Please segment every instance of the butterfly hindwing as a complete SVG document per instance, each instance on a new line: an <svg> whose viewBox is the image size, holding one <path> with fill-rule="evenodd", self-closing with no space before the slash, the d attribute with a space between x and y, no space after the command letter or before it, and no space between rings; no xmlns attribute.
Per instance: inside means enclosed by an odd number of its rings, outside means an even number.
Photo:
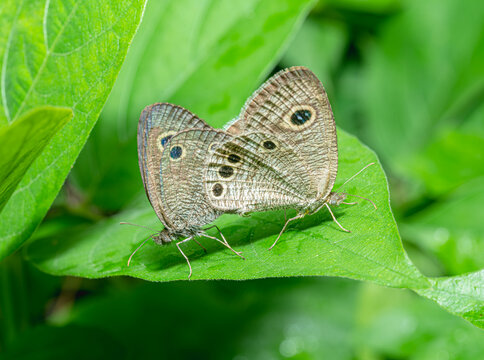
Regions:
<svg viewBox="0 0 484 360"><path fill-rule="evenodd" d="M228 140L230 136L222 131L211 129L195 129L180 132L171 138L164 150L161 159L161 201L165 214L171 220L170 228L175 231L196 229L211 222L222 213L210 205L204 190L203 178L206 160L213 148L221 142Z"/></svg>

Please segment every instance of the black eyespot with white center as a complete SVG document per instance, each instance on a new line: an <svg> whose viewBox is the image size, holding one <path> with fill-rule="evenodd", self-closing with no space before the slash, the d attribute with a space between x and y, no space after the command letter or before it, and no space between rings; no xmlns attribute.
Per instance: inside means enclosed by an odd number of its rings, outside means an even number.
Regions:
<svg viewBox="0 0 484 360"><path fill-rule="evenodd" d="M267 140L263 142L263 147L268 150L274 150L276 148L276 144L272 141L271 140Z"/></svg>
<svg viewBox="0 0 484 360"><path fill-rule="evenodd" d="M220 197L222 195L223 191L223 186L219 183L215 183L212 188L213 195L216 197Z"/></svg>
<svg viewBox="0 0 484 360"><path fill-rule="evenodd" d="M296 110L291 116L291 122L295 125L300 126L307 122L307 121L311 119L312 114L310 110L306 109L299 109L301 110Z"/></svg>
<svg viewBox="0 0 484 360"><path fill-rule="evenodd" d="M228 157L228 161L231 163L237 163L241 161L241 160L240 156L239 156L235 154L230 154Z"/></svg>
<svg viewBox="0 0 484 360"><path fill-rule="evenodd" d="M230 178L234 173L234 169L230 166L224 165L219 168L219 175L223 178Z"/></svg>

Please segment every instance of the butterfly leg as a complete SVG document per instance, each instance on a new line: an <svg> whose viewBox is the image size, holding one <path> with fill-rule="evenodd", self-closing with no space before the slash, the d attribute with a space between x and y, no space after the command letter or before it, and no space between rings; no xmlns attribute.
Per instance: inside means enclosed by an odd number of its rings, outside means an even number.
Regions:
<svg viewBox="0 0 484 360"><path fill-rule="evenodd" d="M341 202L341 204L350 205L355 205L359 203L357 202Z"/></svg>
<svg viewBox="0 0 484 360"><path fill-rule="evenodd" d="M323 204L326 206L328 210L332 217L332 218L341 229L346 232L351 232L351 231L346 229L338 222L333 213L331 209L327 203Z"/></svg>
<svg viewBox="0 0 484 360"><path fill-rule="evenodd" d="M245 259L242 255L241 257L242 252L238 252L231 248L231 247L225 238L223 234L218 226L214 224L214 225L211 226L205 229L206 230L213 228L215 228L216 229L223 240L223 245L227 247L236 254L245 260ZM219 241L220 242L218 238L217 241Z"/></svg>
<svg viewBox="0 0 484 360"><path fill-rule="evenodd" d="M274 242L270 247L268 250L270 250L274 247L285 230L287 226L291 221L304 217L304 214L298 214L298 215L292 218L288 219L285 223L284 227L283 228Z"/></svg>
<svg viewBox="0 0 484 360"><path fill-rule="evenodd" d="M236 254L236 255L245 260L245 259L241 254L241 252L235 251L225 239L221 233L219 234L221 234L224 241L221 240L215 237L211 236L207 234L202 234L201 236L212 239L217 241L228 248L229 249Z"/></svg>
<svg viewBox="0 0 484 360"><path fill-rule="evenodd" d="M189 267L189 274L188 278L189 280L192 274L192 270L191 265L188 258L185 254L181 249L179 245L183 243L187 242L193 238L194 237L190 237L176 243L176 245L178 249L183 256L186 260Z"/></svg>
<svg viewBox="0 0 484 360"><path fill-rule="evenodd" d="M207 253L207 249L198 241L194 238L192 240L196 243L203 249L205 253Z"/></svg>

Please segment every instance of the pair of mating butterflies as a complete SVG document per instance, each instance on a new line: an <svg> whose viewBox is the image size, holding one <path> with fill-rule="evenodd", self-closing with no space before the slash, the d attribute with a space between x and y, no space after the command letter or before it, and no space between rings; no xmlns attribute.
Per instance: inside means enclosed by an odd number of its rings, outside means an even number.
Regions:
<svg viewBox="0 0 484 360"><path fill-rule="evenodd" d="M315 212L326 206L335 220L328 205L340 205L344 200L347 194L331 192L337 175L338 155L336 129L332 111L325 91L320 81L310 70L304 67L293 67L275 74L248 99L239 116L222 130L215 129L186 109L167 103L159 103L146 107L141 114L138 129L138 153L140 169L145 190L153 208L164 226L164 230L152 237L158 245L169 243L181 237L187 238L175 244L187 261L192 274L190 262L178 245L200 236L215 239L240 256L238 252L232 249L219 230L222 240L208 235L202 228L224 213L236 213L242 215L252 212L291 208L297 209L299 214L286 222L280 236L290 221Z"/></svg>

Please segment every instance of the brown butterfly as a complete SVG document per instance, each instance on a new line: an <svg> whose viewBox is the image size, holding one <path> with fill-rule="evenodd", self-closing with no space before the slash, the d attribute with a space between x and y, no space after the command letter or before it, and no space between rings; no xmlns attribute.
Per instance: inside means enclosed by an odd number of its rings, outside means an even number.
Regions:
<svg viewBox="0 0 484 360"><path fill-rule="evenodd" d="M276 74L260 87L247 101L238 117L223 130L214 129L186 109L167 103L151 105L144 109L140 118L138 130L138 152L140 169L145 189L152 206L165 228L152 238L158 244L162 245L184 237L175 244L187 261L192 274L190 262L178 245L201 236L215 239L241 257L228 243L218 228L222 240L208 235L203 227L224 213L235 213L243 215L251 212L293 208L298 210L298 215L287 220L273 247L290 222L326 207L337 224L346 231L337 221L329 206L343 204L347 194L332 192L337 172L338 158L336 127L327 95L320 81L310 70L304 67L292 67Z"/></svg>

